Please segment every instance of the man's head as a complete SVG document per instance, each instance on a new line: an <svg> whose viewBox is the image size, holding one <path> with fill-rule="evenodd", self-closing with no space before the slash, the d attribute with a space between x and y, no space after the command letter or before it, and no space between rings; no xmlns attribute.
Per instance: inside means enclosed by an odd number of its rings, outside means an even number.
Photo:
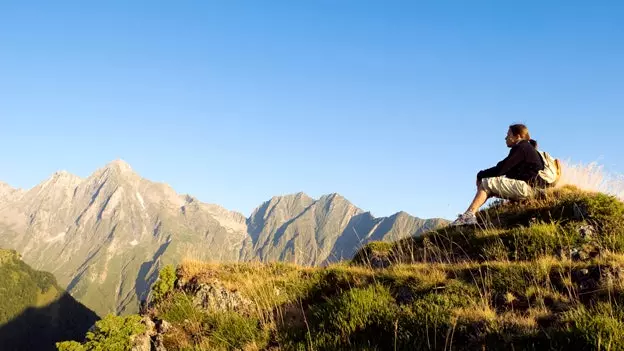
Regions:
<svg viewBox="0 0 624 351"><path fill-rule="evenodd" d="M531 140L530 135L527 127L523 124L514 124L509 127L505 140L508 147L511 147L523 140Z"/></svg>

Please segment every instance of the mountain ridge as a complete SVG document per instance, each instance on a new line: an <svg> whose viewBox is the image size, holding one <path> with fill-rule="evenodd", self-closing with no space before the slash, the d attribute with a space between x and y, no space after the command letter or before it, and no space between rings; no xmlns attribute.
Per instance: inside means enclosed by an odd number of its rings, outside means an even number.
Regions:
<svg viewBox="0 0 624 351"><path fill-rule="evenodd" d="M2 199L3 192L25 193L48 182L55 181L58 179L73 179L78 182L83 181L98 174L106 174L107 171L119 174L129 174L134 177L141 178L141 176L133 169L129 163L122 159L116 159L109 162L104 166L97 169L87 177L82 177L63 169L55 171L47 178L43 181L27 189L14 187L0 179L0 199ZM342 194L335 192L320 195L318 199L315 199L303 191L293 193L286 193L273 196L252 210L251 214L247 217L243 211L226 209L232 212L236 212L248 218L265 203L271 202L277 199L284 198L303 196L313 200L319 200L325 197L338 197L346 199ZM183 198L185 202L189 198L202 204L223 207L215 203L203 201L190 194L175 194L179 197ZM410 214L402 209L387 216L382 216L377 218L392 217L402 213L418 218L420 218ZM166 187L174 191L169 184L162 182L149 181L155 186Z"/></svg>
<svg viewBox="0 0 624 351"><path fill-rule="evenodd" d="M100 314L110 312L123 313L136 311L139 301L146 298L158 270L164 264L177 263L186 257L218 262L257 261L283 261L306 265L321 265L352 256L361 245L371 240L389 240L418 234L447 222L442 219L420 219L401 211L389 217L375 217L355 205L338 193L330 193L315 199L302 192L274 196L261 204L248 216L215 204L203 202L188 194L179 194L169 185L144 179L124 160L114 160L84 178L60 170L30 189L18 193L0 184L0 245L21 252L25 260L35 268L49 271L56 275L60 284L79 300Z"/></svg>

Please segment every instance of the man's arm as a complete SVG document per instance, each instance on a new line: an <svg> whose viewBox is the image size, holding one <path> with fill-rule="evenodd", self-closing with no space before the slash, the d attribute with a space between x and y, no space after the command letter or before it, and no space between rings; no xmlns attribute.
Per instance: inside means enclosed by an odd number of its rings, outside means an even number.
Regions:
<svg viewBox="0 0 624 351"><path fill-rule="evenodd" d="M505 158L505 159L501 161L494 167L484 170L480 171L477 175L477 179L480 180L484 178L496 177L504 175L523 160L523 156L522 151L520 147L515 147L511 149L510 154Z"/></svg>

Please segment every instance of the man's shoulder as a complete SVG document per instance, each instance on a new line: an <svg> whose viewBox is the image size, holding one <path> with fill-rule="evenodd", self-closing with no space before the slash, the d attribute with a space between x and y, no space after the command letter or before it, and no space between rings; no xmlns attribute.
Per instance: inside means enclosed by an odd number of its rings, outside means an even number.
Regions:
<svg viewBox="0 0 624 351"><path fill-rule="evenodd" d="M512 149L525 150L534 149L534 148L528 141L524 140L522 140L513 146Z"/></svg>

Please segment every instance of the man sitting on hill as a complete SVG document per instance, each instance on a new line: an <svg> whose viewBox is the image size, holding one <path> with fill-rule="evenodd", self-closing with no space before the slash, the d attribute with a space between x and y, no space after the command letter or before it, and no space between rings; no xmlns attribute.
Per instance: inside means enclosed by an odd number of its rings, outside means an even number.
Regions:
<svg viewBox="0 0 624 351"><path fill-rule="evenodd" d="M494 167L478 172L476 181L477 191L471 204L465 213L461 215L451 225L477 224L476 213L489 197L497 197L505 199L520 200L531 197L534 191L533 187L541 187L546 186L545 181L539 176L539 172L544 169L544 161L536 149L537 143L530 138L528 128L522 124L514 124L509 127L505 140L507 147L511 148L509 155Z"/></svg>

